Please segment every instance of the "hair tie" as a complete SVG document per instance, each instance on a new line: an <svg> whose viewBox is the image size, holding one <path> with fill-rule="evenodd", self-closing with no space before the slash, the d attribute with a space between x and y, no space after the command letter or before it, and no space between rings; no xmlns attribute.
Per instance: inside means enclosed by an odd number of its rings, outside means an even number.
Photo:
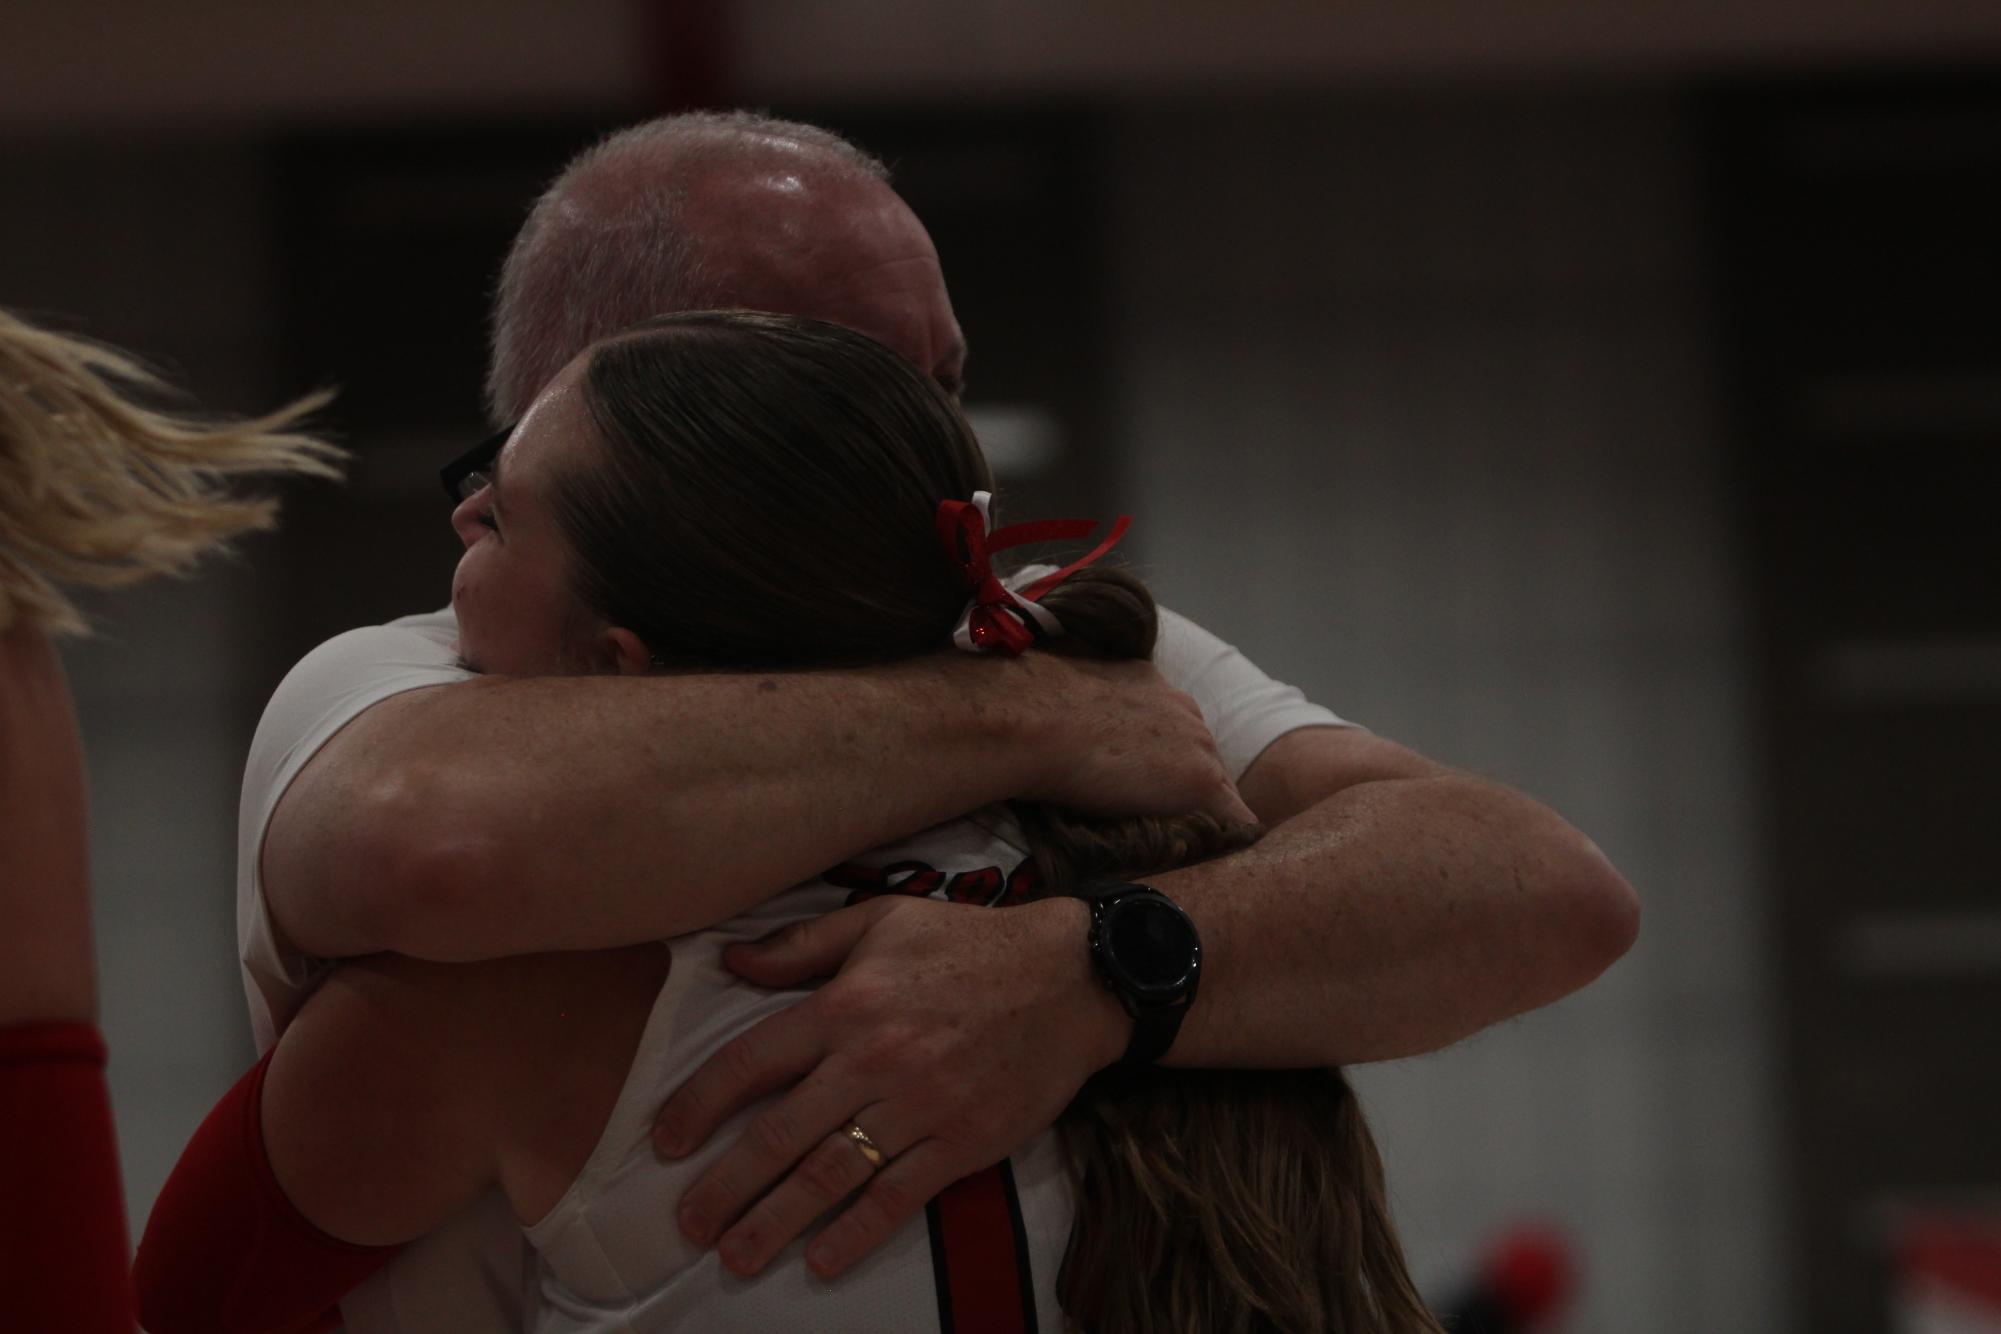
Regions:
<svg viewBox="0 0 2001 1334"><path fill-rule="evenodd" d="M1006 587L992 570L991 554L1026 544L1086 538L1098 525L1095 520L1050 520L1015 524L989 532L992 493L977 490L970 501L941 501L936 514L937 531L948 558L960 570L973 594L953 633L953 643L964 651L1021 654L1034 643L1038 633L1060 636L1063 627L1052 613L1038 605L1041 597L1077 571L1100 559L1120 540L1131 523L1130 515L1121 515L1095 549L1017 592Z"/></svg>

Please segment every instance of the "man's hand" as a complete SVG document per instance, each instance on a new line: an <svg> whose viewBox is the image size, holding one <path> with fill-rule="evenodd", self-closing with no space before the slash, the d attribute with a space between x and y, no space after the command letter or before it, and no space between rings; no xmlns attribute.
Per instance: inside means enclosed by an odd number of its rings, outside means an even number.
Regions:
<svg viewBox="0 0 2001 1334"><path fill-rule="evenodd" d="M796 925L754 945L733 947L724 961L747 980L776 988L839 972L808 999L759 1023L716 1052L666 1104L655 1126L655 1145L669 1158L693 1152L730 1115L758 1097L796 1084L764 1112L680 1202L680 1226L704 1245L718 1240L724 1265L744 1276L758 1271L817 1218L860 1186L863 1192L808 1246L806 1263L823 1277L837 1274L858 1260L953 1181L995 1163L1052 1123L1090 1075L1119 1056L1131 1022L1091 972L1086 945L1087 911L1077 899L1052 899L1004 910L887 896ZM887 1160L878 1171L844 1132L851 1122L864 1128Z"/></svg>
<svg viewBox="0 0 2001 1334"><path fill-rule="evenodd" d="M1257 819L1238 794L1194 698L1170 685L1150 661L1106 661L1032 652L1021 659L1018 669L1038 673L1025 698L1044 713L1050 728L1042 776L1030 787L1013 795L1100 816L1171 815L1200 811L1233 821L1253 824Z"/></svg>

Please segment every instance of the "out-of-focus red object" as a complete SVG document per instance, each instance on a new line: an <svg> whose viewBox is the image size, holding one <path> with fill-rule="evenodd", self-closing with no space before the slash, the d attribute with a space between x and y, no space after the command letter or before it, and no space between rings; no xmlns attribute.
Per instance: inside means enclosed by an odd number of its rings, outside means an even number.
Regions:
<svg viewBox="0 0 2001 1334"><path fill-rule="evenodd" d="M1574 1272L1569 1244L1564 1235L1552 1226L1536 1224L1516 1228L1503 1235L1486 1255L1482 1270L1483 1283L1516 1319L1528 1325L1551 1318L1569 1306L1574 1293Z"/></svg>
<svg viewBox="0 0 2001 1334"><path fill-rule="evenodd" d="M1446 1327L1455 1334L1528 1334L1549 1329L1569 1309L1576 1287L1572 1247L1565 1233L1550 1224L1532 1223L1515 1226L1500 1235L1482 1254L1475 1281L1455 1299L1437 1311Z"/></svg>
<svg viewBox="0 0 2001 1334"><path fill-rule="evenodd" d="M1913 1216L1899 1225L1895 1240L1895 1276L1892 1303L1897 1334L2001 1334L2001 1215L1929 1213Z"/></svg>

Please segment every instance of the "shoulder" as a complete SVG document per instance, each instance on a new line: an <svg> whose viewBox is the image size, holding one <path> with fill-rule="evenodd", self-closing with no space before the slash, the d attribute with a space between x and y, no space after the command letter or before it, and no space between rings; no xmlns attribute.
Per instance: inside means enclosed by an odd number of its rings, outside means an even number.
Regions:
<svg viewBox="0 0 2001 1334"><path fill-rule="evenodd" d="M317 983L324 963L293 946L270 914L263 871L267 832L280 820L283 799L332 740L377 704L407 692L469 679L456 658L456 627L448 610L349 631L316 647L286 675L264 710L245 763L239 807L237 857L237 928L239 949L259 1047L268 1047L302 995Z"/></svg>
<svg viewBox="0 0 2001 1334"><path fill-rule="evenodd" d="M267 721L302 708L331 706L339 701L422 685L466 679L472 675L457 659L455 625L448 612L405 618L383 625L358 628L333 637L309 652L283 679L265 712Z"/></svg>
<svg viewBox="0 0 2001 1334"><path fill-rule="evenodd" d="M460 665L456 651L456 629L448 611L349 631L319 645L296 664L279 685L260 718L245 767L240 818L244 832L262 832L291 782L327 742L361 714L382 701L410 691L472 679L473 674Z"/></svg>
<svg viewBox="0 0 2001 1334"><path fill-rule="evenodd" d="M1252 764L1278 739L1309 728L1361 731L1327 708L1310 701L1299 688L1270 677L1235 646L1170 609L1161 606L1159 632L1154 657L1156 666L1169 683L1196 699L1232 779L1241 780Z"/></svg>
<svg viewBox="0 0 2001 1334"><path fill-rule="evenodd" d="M409 690L467 680L473 675L457 659L455 625L448 611L404 618L385 625L360 628L338 635L313 649L286 675L265 708L254 741L245 787L259 778L277 780L288 768L295 771L324 741L360 712L388 697Z"/></svg>
<svg viewBox="0 0 2001 1334"><path fill-rule="evenodd" d="M565 1181L580 1168L602 1128L668 965L666 949L653 944L622 950L525 956L468 964L441 964L386 954L348 961L331 973L288 1028L274 1063L266 1104L287 1191L299 1190L318 1205L305 1212L327 1230L352 1239L391 1240L451 1207L467 1191L500 1179L523 1214L548 1205L533 1183Z"/></svg>

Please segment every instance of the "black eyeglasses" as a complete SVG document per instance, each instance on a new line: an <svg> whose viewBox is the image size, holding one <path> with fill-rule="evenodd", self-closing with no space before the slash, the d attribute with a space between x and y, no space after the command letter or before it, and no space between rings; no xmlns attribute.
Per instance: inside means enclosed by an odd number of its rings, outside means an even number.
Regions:
<svg viewBox="0 0 2001 1334"><path fill-rule="evenodd" d="M471 450L444 466L440 471L440 479L454 507L489 484L493 462L514 429L510 426L486 438Z"/></svg>

